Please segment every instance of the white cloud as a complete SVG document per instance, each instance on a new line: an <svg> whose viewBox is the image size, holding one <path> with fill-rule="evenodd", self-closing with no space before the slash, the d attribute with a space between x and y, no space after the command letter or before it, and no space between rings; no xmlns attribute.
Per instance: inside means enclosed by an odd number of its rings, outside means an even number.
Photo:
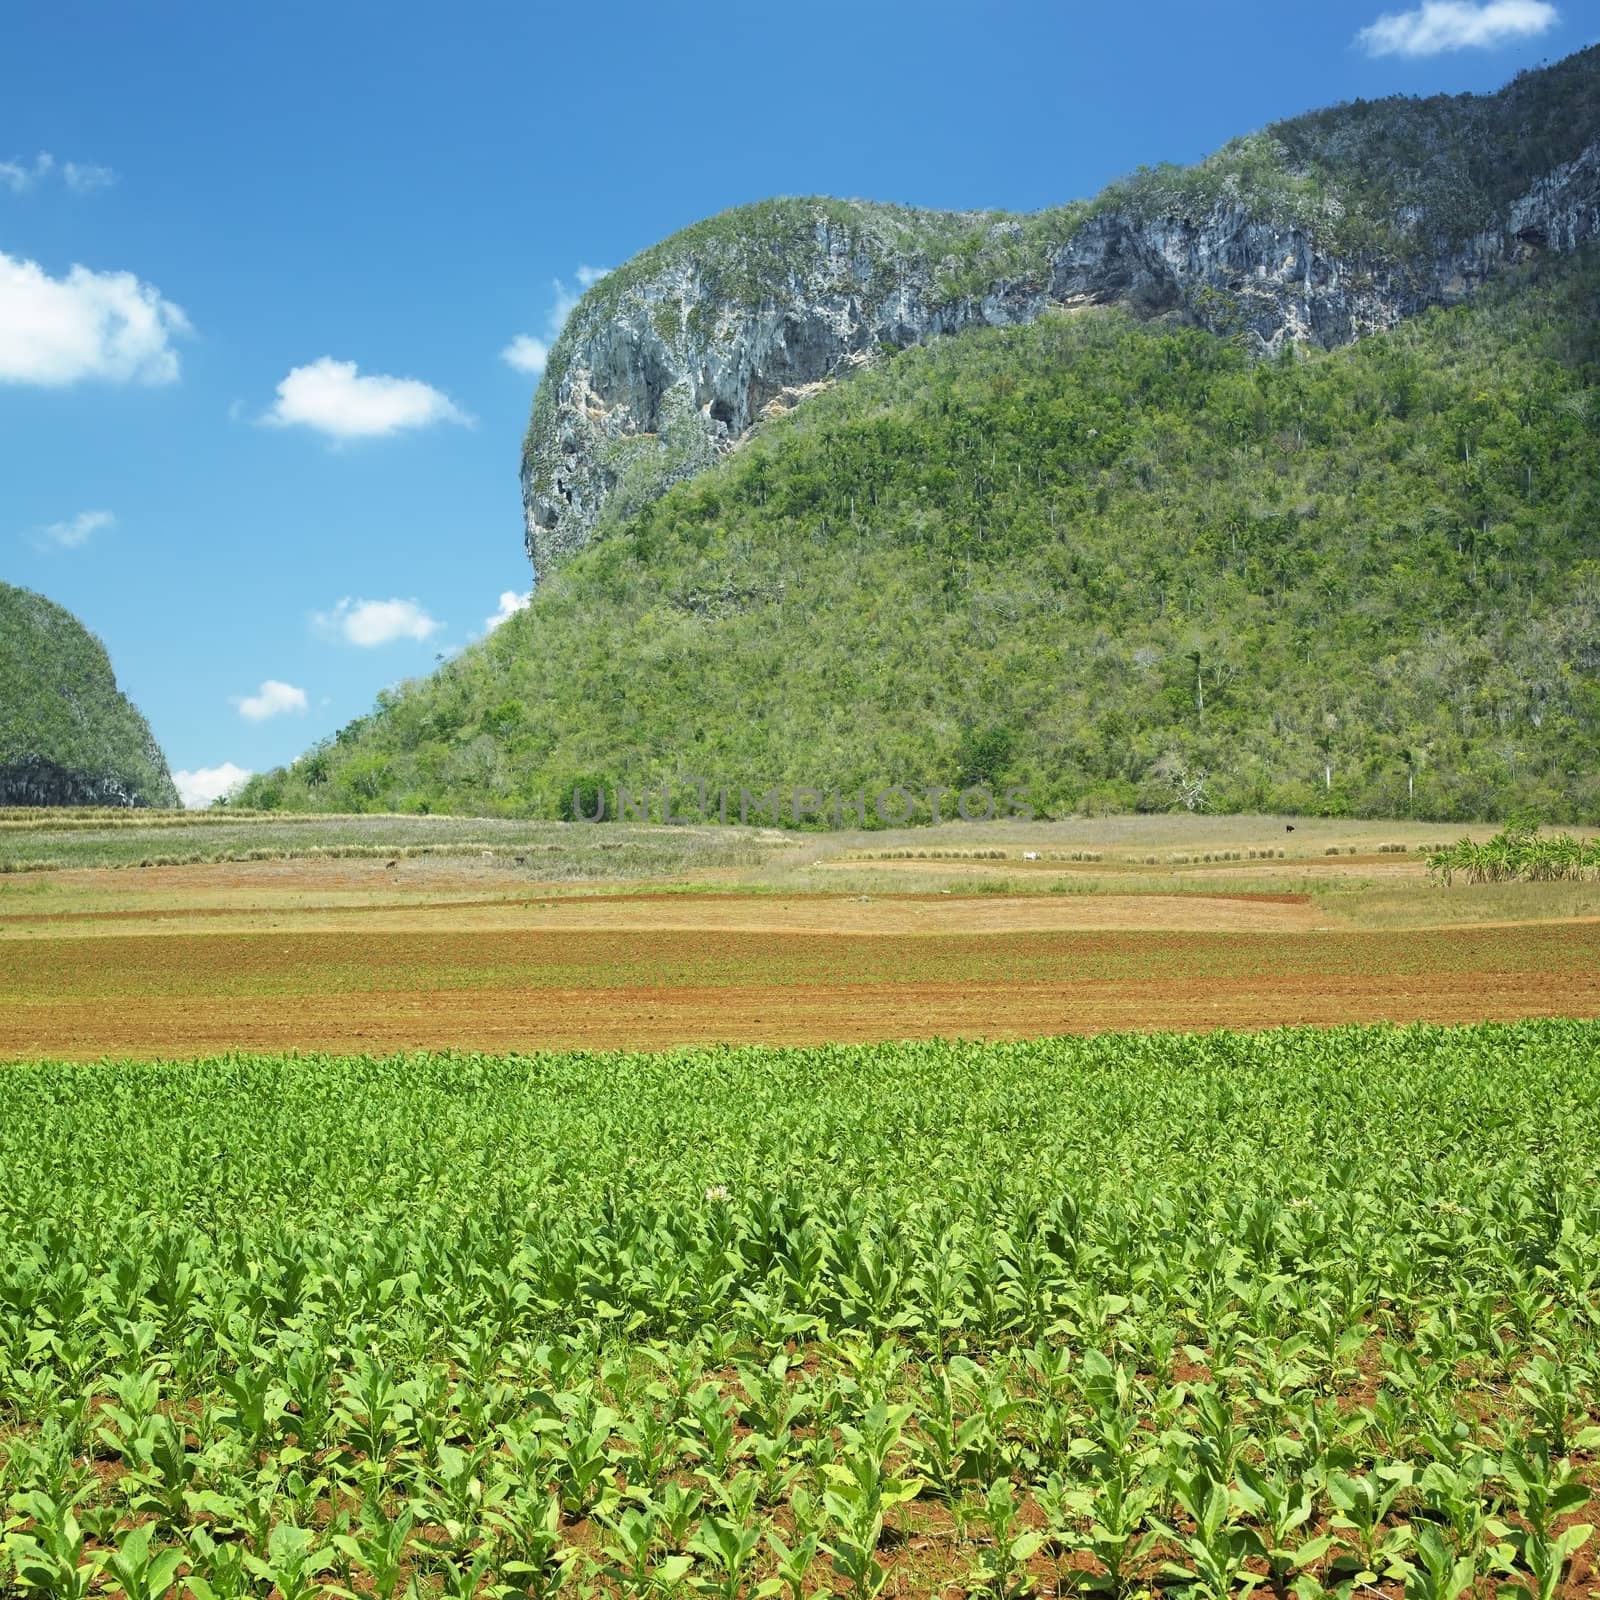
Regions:
<svg viewBox="0 0 1600 1600"><path fill-rule="evenodd" d="M180 361L169 340L191 330L185 314L154 288L126 272L97 272L75 264L64 278L51 278L37 263L0 253L0 381L62 387L86 378L159 384L177 380Z"/></svg>
<svg viewBox="0 0 1600 1600"><path fill-rule="evenodd" d="M549 344L533 335L517 335L501 352L501 359L518 371L534 375L542 374L548 358Z"/></svg>
<svg viewBox="0 0 1600 1600"><path fill-rule="evenodd" d="M228 795L253 774L250 770L241 768L229 761L218 766L173 772L173 778L183 804L187 808L203 808Z"/></svg>
<svg viewBox="0 0 1600 1600"><path fill-rule="evenodd" d="M58 170L65 186L74 193L83 194L107 187L116 181L117 174L110 167L98 164L69 161L59 164L50 152L38 152L31 164L15 160L0 161L0 185L19 195L31 192Z"/></svg>
<svg viewBox="0 0 1600 1600"><path fill-rule="evenodd" d="M516 335L500 352L501 359L516 370L536 376L542 374L552 345L584 292L608 274L611 268L581 265L576 269L577 289L558 278L551 281L552 303L546 318L543 337L525 334Z"/></svg>
<svg viewBox="0 0 1600 1600"><path fill-rule="evenodd" d="M509 618L529 606L531 598L528 594L522 594L515 591L505 591L500 594L498 608L495 614L485 619L485 631L492 631Z"/></svg>
<svg viewBox="0 0 1600 1600"><path fill-rule="evenodd" d="M111 512L102 510L82 511L73 518L43 526L36 530L41 542L63 549L76 549L84 545L93 534L114 527L116 519Z"/></svg>
<svg viewBox="0 0 1600 1600"><path fill-rule="evenodd" d="M375 374L361 376L355 363L323 357L305 366L295 367L277 386L277 400L263 420L280 426L306 425L338 440L380 436L448 421L469 426L474 422L443 392L418 379Z"/></svg>
<svg viewBox="0 0 1600 1600"><path fill-rule="evenodd" d="M266 679L254 696L236 697L234 701L241 715L249 720L259 721L292 712L303 713L308 709L307 695L303 689L278 680Z"/></svg>
<svg viewBox="0 0 1600 1600"><path fill-rule="evenodd" d="M425 641L443 626L414 600L399 599L375 600L342 598L332 612L313 613L313 624L322 632L364 648L376 647L402 639Z"/></svg>
<svg viewBox="0 0 1600 1600"><path fill-rule="evenodd" d="M1426 0L1416 9L1401 13L1385 13L1358 33L1355 40L1374 56L1424 57L1464 48L1485 48L1542 33L1560 21L1556 8L1544 0L1488 0L1478 5L1469 0Z"/></svg>
<svg viewBox="0 0 1600 1600"><path fill-rule="evenodd" d="M39 152L31 165L15 161L0 162L0 183L9 188L13 194L21 194L29 192L48 176L54 166L54 158L47 152Z"/></svg>
<svg viewBox="0 0 1600 1600"><path fill-rule="evenodd" d="M553 336L557 335L581 299L583 291L580 287L576 289L555 278L552 282L553 299L546 325Z"/></svg>
<svg viewBox="0 0 1600 1600"><path fill-rule="evenodd" d="M116 183L117 175L109 166L91 163L80 163L69 161L64 164L62 171L64 182L69 189L78 194L90 193Z"/></svg>

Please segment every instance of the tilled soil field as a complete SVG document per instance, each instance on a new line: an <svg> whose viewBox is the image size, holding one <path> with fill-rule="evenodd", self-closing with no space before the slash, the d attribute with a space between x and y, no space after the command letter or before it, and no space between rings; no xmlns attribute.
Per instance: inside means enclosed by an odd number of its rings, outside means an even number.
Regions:
<svg viewBox="0 0 1600 1600"><path fill-rule="evenodd" d="M0 940L0 1054L12 1057L194 1054L225 1049L383 1050L457 1046L482 1049L658 1047L705 1042L795 1043L945 1036L998 1038L1122 1029L1250 1028L1298 1022L1507 1020L1548 1015L1600 1016L1600 924L1584 922L1398 932L1327 930L1158 931L1154 929L896 933L783 931L782 903L749 905L767 919L760 928L694 927L693 898L676 894L635 906L660 906L662 925L510 931L388 931L352 925L348 932L122 933L104 922L68 938L59 923L33 937Z"/></svg>

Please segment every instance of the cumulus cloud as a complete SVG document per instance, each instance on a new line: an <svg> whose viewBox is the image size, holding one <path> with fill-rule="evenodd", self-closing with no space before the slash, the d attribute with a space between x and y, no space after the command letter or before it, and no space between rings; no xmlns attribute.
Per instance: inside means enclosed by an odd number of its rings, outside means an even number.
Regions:
<svg viewBox="0 0 1600 1600"><path fill-rule="evenodd" d="M82 511L70 519L42 526L36 530L36 543L68 550L80 548L96 533L114 527L116 519L111 512L103 510Z"/></svg>
<svg viewBox="0 0 1600 1600"><path fill-rule="evenodd" d="M340 600L332 611L312 614L314 625L323 633L360 647L370 648L405 639L424 642L443 626L413 599L368 600L347 598Z"/></svg>
<svg viewBox="0 0 1600 1600"><path fill-rule="evenodd" d="M549 345L546 341L531 335L522 334L517 336L501 350L501 359L516 370L536 376L542 374L548 359Z"/></svg>
<svg viewBox="0 0 1600 1600"><path fill-rule="evenodd" d="M0 253L0 381L60 387L90 378L115 382L170 383L179 377L179 360L170 340L191 330L183 311L129 272L97 272L75 264L63 278L52 278L35 262Z"/></svg>
<svg viewBox="0 0 1600 1600"><path fill-rule="evenodd" d="M263 420L279 426L305 425L337 440L377 437L447 421L471 427L473 420L444 393L419 379L360 373L356 364L325 356L309 364L294 368L277 386L277 399Z"/></svg>
<svg viewBox="0 0 1600 1600"><path fill-rule="evenodd" d="M522 594L515 591L505 591L500 594L497 612L485 619L485 631L492 631L515 614L529 606L531 598L528 594Z"/></svg>
<svg viewBox="0 0 1600 1600"><path fill-rule="evenodd" d="M98 164L69 161L59 164L50 152L39 152L30 163L17 160L0 161L0 186L8 189L14 194L27 194L59 172L61 181L74 193L85 194L114 184L117 175L110 167Z"/></svg>
<svg viewBox="0 0 1600 1600"><path fill-rule="evenodd" d="M303 689L278 680L268 679L263 681L257 693L250 696L236 697L234 702L242 716L249 720L260 721L288 713L305 713L308 708L307 695Z"/></svg>
<svg viewBox="0 0 1600 1600"><path fill-rule="evenodd" d="M547 314L542 337L528 334L518 334L500 351L501 359L516 370L535 376L542 374L552 345L584 292L608 274L611 268L581 265L575 270L576 287L559 278L551 280L552 301Z"/></svg>
<svg viewBox="0 0 1600 1600"><path fill-rule="evenodd" d="M1358 33L1355 40L1374 56L1426 57L1465 48L1486 48L1542 34L1560 20L1556 8L1544 0L1486 0L1480 4L1467 0L1426 0L1416 9L1399 13L1385 13Z"/></svg>
<svg viewBox="0 0 1600 1600"><path fill-rule="evenodd" d="M250 769L244 769L230 762L226 762L218 766L173 772L173 778L184 806L192 809L203 808L230 794L252 775Z"/></svg>

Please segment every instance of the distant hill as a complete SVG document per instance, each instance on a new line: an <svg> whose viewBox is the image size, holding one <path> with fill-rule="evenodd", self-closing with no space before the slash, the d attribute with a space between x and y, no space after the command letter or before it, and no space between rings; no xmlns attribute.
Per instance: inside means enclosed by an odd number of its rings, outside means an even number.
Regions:
<svg viewBox="0 0 1600 1600"><path fill-rule="evenodd" d="M34 592L0 582L0 806L70 805L175 807L180 803L164 758L144 718L119 690L105 648L70 612Z"/></svg>
<svg viewBox="0 0 1600 1600"><path fill-rule="evenodd" d="M559 814L575 787L674 781L877 789L984 779L1022 784L1047 808L1199 808L1600 821L1600 46L1485 95L1355 102L1237 139L1197 167L1146 169L1091 200L1022 218L814 199L776 200L704 220L647 250L590 288L556 343L534 400L521 468L534 603L428 680L403 686L289 769L256 778L242 797L250 805Z"/></svg>
<svg viewBox="0 0 1600 1600"><path fill-rule="evenodd" d="M1600 262L1588 254L1526 268L1462 305L1332 351L1293 346L1257 361L1235 340L1110 309L1049 316L1023 327L974 331L902 353L758 430L739 451L608 530L538 585L532 605L430 677L403 686L288 770L253 779L243 805L559 814L577 776L638 786L693 774L718 782L856 786L977 779L1023 783L1050 809L1210 808L1489 818L1531 808L1552 819L1600 819Z"/></svg>

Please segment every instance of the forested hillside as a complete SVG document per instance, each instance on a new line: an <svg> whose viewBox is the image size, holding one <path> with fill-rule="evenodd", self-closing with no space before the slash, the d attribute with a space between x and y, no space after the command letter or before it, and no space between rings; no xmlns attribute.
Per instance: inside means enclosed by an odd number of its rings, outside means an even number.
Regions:
<svg viewBox="0 0 1600 1600"><path fill-rule="evenodd" d="M904 352L763 429L727 460L602 534L538 587L533 605L428 679L405 685L291 768L255 779L242 801L265 806L560 813L578 775L637 786L694 774L723 783L882 787L984 778L1027 785L1048 810L1192 807L1491 817L1533 809L1554 820L1600 817L1600 264L1590 255L1513 274L1475 301L1332 353L1296 348L1259 364L1224 337L1105 310L1051 316L1025 328L977 331Z"/></svg>
<svg viewBox="0 0 1600 1600"><path fill-rule="evenodd" d="M0 582L0 805L98 805L177 806L179 802L164 758L143 717L119 690L105 649L70 612L34 592Z"/></svg>

